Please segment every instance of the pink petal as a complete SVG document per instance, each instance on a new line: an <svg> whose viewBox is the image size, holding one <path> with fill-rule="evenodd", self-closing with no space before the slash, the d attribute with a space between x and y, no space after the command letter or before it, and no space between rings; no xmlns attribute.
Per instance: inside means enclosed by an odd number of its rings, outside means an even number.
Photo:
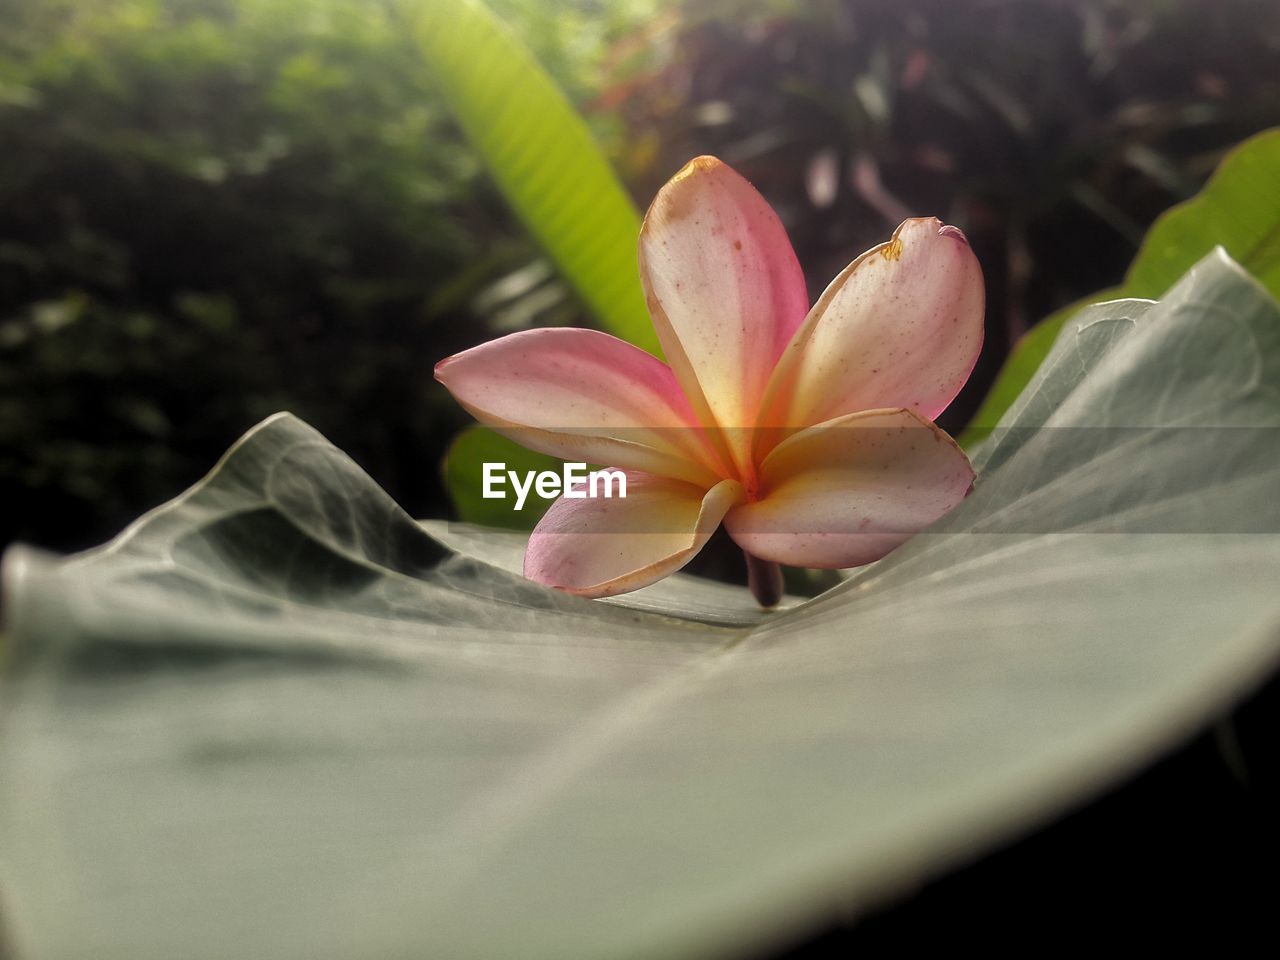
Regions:
<svg viewBox="0 0 1280 960"><path fill-rule="evenodd" d="M740 547L761 558L795 566L833 568L855 566L877 559L949 511L966 496L975 477L966 456L947 434L911 410L866 411L833 420L792 435L777 446L761 466L762 499L737 506L725 518L726 529Z"/></svg>
<svg viewBox="0 0 1280 960"><path fill-rule="evenodd" d="M728 428L754 427L763 392L777 360L803 319L809 304L803 275L779 218L746 179L715 158L703 156L691 161L662 188L646 215L639 246L641 276L659 340L676 375L700 414L711 423ZM729 434L729 444L740 467L746 469L749 438L745 430Z"/></svg>
<svg viewBox="0 0 1280 960"><path fill-rule="evenodd" d="M961 231L932 218L908 219L895 232L892 240L863 254L837 277L819 299L785 353L769 386L769 408L762 421L782 426L803 427L862 410L905 407L931 420L947 407L969 377L983 341L984 289L980 267Z"/></svg>
<svg viewBox="0 0 1280 960"><path fill-rule="evenodd" d="M605 597L631 591L652 583L682 568L705 544L731 506L743 497L742 485L727 479L708 490L670 479L629 472L626 498L558 499L533 531L526 551L524 571L527 578L585 597Z"/></svg>
<svg viewBox="0 0 1280 960"><path fill-rule="evenodd" d="M435 366L435 376L477 420L531 449L570 460L641 470L708 486L719 480L715 456L670 368L646 352L607 334L584 329L550 328L512 334L445 359Z"/></svg>

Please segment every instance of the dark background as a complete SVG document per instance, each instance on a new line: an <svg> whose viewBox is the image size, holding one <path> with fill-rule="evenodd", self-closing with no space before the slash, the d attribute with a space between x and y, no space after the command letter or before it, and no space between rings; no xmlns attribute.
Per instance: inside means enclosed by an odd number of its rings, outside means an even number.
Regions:
<svg viewBox="0 0 1280 960"><path fill-rule="evenodd" d="M358 0L0 0L0 536L65 551L92 546L197 480L239 434L275 410L293 410L350 453L415 516L447 515L438 459L467 417L430 378L436 360L502 332L538 324L591 322L519 229L435 94L419 53L380 4ZM640 207L693 154L715 153L749 177L782 214L816 296L829 278L908 215L937 215L967 231L988 282L987 348L971 383L941 422L955 432L973 412L1014 339L1051 310L1119 281L1155 215L1195 192L1231 145L1280 120L1280 5L1270 0L805 0L746 3L503 0L493 3L586 113ZM801 950L806 957L833 950L1011 938L1019 920L1076 933L1109 924L1221 924L1225 931L1257 929L1277 892L1275 684L1236 717L1101 801L1027 841L934 883L851 932L837 927Z"/></svg>

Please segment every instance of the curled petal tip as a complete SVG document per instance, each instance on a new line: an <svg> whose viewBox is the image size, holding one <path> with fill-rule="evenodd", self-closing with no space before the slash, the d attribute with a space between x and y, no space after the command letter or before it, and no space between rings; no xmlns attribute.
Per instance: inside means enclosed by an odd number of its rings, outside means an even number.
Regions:
<svg viewBox="0 0 1280 960"><path fill-rule="evenodd" d="M968 246L968 240L962 230L954 225L943 224L938 231L939 236L949 236L957 239Z"/></svg>
<svg viewBox="0 0 1280 960"><path fill-rule="evenodd" d="M700 155L687 162L672 178L670 182L674 183L700 172L710 172L725 165L716 156L706 155Z"/></svg>

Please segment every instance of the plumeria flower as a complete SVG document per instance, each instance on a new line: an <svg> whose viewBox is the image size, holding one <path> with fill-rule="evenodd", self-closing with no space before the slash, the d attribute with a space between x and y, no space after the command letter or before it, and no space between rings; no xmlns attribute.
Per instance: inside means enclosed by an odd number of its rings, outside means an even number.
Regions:
<svg viewBox="0 0 1280 960"><path fill-rule="evenodd" d="M975 478L964 452L932 422L957 394L976 362L983 336L984 291L980 268L961 230L931 218L911 219L841 272L810 309L801 269L777 215L745 179L714 157L698 157L663 186L646 215L639 243L639 269L665 362L607 333L557 327L515 333L439 362L434 374L479 421L535 451L626 471L626 498L559 498L530 535L523 572L532 580L586 597L605 597L644 587L683 567L721 524L746 554L753 591L765 606L777 601L782 584L777 564L819 568L848 568L878 559L961 502Z"/></svg>

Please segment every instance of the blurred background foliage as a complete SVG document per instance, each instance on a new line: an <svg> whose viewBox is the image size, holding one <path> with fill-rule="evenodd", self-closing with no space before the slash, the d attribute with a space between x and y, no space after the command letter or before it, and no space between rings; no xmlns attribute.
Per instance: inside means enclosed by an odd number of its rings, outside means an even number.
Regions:
<svg viewBox="0 0 1280 960"><path fill-rule="evenodd" d="M316 425L418 516L445 513L438 457L467 418L430 379L435 360L499 333L539 324L591 322L512 217L448 114L394 1L348 0L0 0L0 370L0 543L17 538L64 550L95 544L199 477L235 436L269 413L287 408ZM1230 145L1280 120L1280 6L1269 0L772 0L768 1L492 0L495 9L581 108L642 209L659 185L693 154L716 153L753 180L783 215L815 292L849 260L910 214L936 214L965 228L988 274L988 349L972 384L943 422L954 431L972 414L1013 339L1052 309L1119 281L1154 215L1195 192Z"/></svg>
<svg viewBox="0 0 1280 960"><path fill-rule="evenodd" d="M783 0L703 0L649 29L666 40L666 55L602 92L597 104L622 116L630 149L624 175L646 196L685 158L696 152L713 152L743 171L781 211L815 293L855 255L882 239L906 216L933 214L964 228L984 268L988 290L987 345L976 376L942 422L952 430L962 427L980 401L1012 341L1052 310L1117 282L1155 216L1195 192L1234 143L1280 121L1280 4L1254 0Z"/></svg>
<svg viewBox="0 0 1280 960"><path fill-rule="evenodd" d="M16 0L7 4L0 44L0 488L7 506L0 541L19 538L62 549L91 545L198 478L240 432L274 410L292 409L345 447L402 500L423 512L440 511L439 452L465 418L430 379L434 360L490 335L492 326L511 323L501 285L486 300L485 289L537 256L455 130L392 6L355 0L129 0ZM498 7L573 96L587 97L617 10L630 4L549 6L536 0L509 0ZM561 300L538 313L545 322L581 321Z"/></svg>

